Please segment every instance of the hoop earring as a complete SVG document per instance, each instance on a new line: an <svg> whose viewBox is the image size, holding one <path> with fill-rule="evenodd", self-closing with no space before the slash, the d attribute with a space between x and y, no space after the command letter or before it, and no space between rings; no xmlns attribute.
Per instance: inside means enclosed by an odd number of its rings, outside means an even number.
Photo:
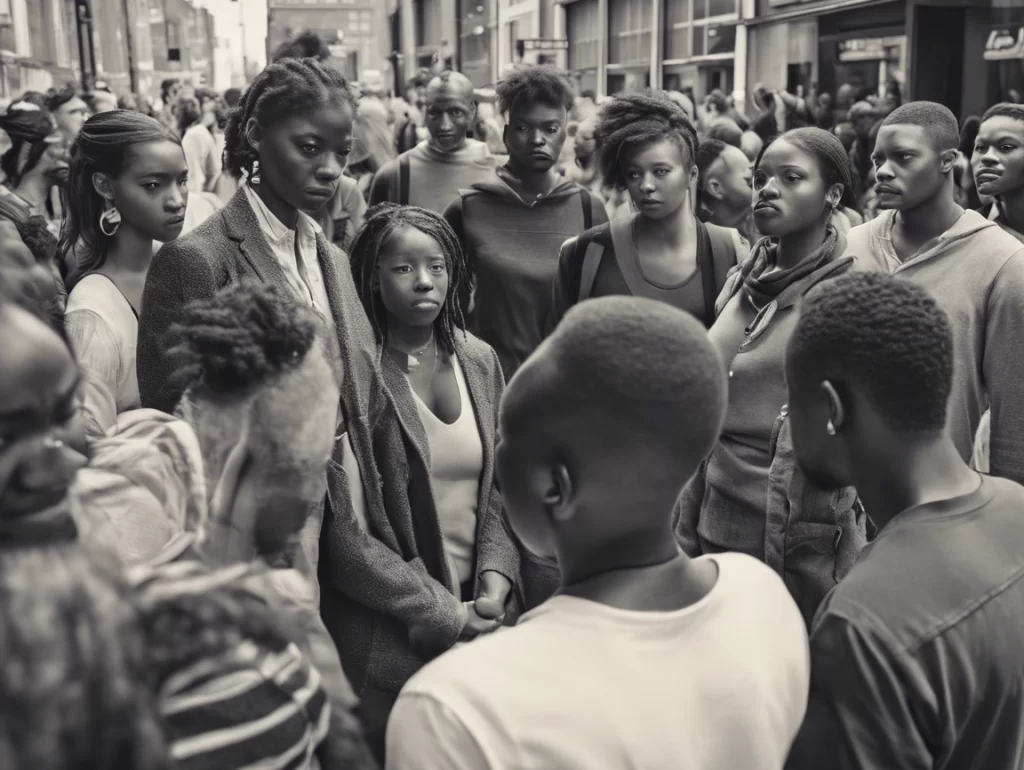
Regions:
<svg viewBox="0 0 1024 770"><path fill-rule="evenodd" d="M121 221L121 216L116 207L106 208L99 218L99 226L102 233L108 237L113 237L119 228Z"/></svg>
<svg viewBox="0 0 1024 770"><path fill-rule="evenodd" d="M250 174L250 185L259 185L261 180L260 178L259 161L255 160L253 164L252 170Z"/></svg>

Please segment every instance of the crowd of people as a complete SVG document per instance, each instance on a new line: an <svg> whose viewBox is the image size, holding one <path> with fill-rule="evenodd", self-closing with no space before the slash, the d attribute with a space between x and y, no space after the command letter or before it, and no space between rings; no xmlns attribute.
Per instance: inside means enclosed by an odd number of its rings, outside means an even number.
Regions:
<svg viewBox="0 0 1024 770"><path fill-rule="evenodd" d="M63 89L21 95L0 119L0 764L13 770L296 768L409 770L531 768L954 768L1018 769L1024 748L1024 475L1024 104L1004 102L962 122L945 106L842 87L835 96L754 89L751 119L730 97L650 90L598 99L549 65L518 65L487 91L454 70L422 74L399 97L348 83L314 34L286 43L246 88L221 94L165 81L159 107Z"/></svg>

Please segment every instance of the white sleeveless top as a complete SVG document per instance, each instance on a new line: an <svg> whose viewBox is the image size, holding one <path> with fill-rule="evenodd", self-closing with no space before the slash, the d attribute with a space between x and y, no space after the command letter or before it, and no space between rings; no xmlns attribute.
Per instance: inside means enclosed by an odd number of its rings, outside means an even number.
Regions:
<svg viewBox="0 0 1024 770"><path fill-rule="evenodd" d="M480 481L483 467L483 448L475 414L461 366L456 355L451 357L461 399L460 416L451 426L441 421L413 391L417 407L429 441L431 464L430 473L445 550L452 576L460 585L472 577L474 557Z"/></svg>
<svg viewBox="0 0 1024 770"><path fill-rule="evenodd" d="M136 369L136 354L138 331L138 320L132 307L112 281L105 276L94 273L83 277L70 293L65 311L65 327L73 349L86 376L86 411L105 431L115 423L117 414L140 407L140 397Z"/></svg>

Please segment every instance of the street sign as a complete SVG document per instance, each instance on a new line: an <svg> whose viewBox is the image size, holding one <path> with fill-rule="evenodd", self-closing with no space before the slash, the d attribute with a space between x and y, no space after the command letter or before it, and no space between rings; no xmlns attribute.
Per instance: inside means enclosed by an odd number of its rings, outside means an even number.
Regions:
<svg viewBox="0 0 1024 770"><path fill-rule="evenodd" d="M568 39L523 39L516 42L522 45L523 50L528 51L555 51L568 49Z"/></svg>

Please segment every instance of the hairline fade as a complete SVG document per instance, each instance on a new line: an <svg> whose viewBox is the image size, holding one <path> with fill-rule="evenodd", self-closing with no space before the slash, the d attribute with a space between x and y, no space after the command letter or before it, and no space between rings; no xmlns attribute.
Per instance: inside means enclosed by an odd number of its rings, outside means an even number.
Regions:
<svg viewBox="0 0 1024 770"><path fill-rule="evenodd" d="M881 122L880 129L891 126L908 125L918 126L929 136L934 149L941 153L950 150L956 150L959 146L959 126L955 116L949 108L938 103L927 101L913 101L898 107Z"/></svg>

